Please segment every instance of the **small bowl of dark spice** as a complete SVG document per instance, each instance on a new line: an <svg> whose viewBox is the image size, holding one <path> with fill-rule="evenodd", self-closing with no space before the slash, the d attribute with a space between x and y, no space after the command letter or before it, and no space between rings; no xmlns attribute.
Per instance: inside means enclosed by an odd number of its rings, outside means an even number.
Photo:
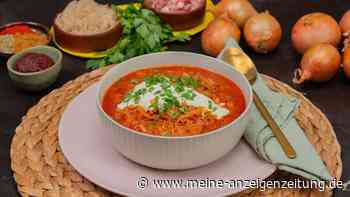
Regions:
<svg viewBox="0 0 350 197"><path fill-rule="evenodd" d="M23 89L33 91L37 91L42 90L48 87L55 82L62 68L62 53L57 49L53 47L47 46L36 46L38 47L29 48L22 51L14 55L8 60L7 64L8 72L10 77L17 86Z"/></svg>
<svg viewBox="0 0 350 197"><path fill-rule="evenodd" d="M19 59L16 61L14 69L19 72L25 73L29 73L42 71L54 65L54 61L48 56L44 54L40 53L37 53L31 52L24 55Z"/></svg>

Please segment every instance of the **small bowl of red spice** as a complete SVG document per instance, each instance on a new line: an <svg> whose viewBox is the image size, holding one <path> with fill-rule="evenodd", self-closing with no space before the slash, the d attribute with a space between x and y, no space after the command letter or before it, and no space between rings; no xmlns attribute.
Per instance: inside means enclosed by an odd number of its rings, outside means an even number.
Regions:
<svg viewBox="0 0 350 197"><path fill-rule="evenodd" d="M0 27L0 56L4 57L8 57L21 51L27 48L30 48L36 46L43 45L47 45L51 41L51 37L49 33L49 29L45 26L39 23L31 22L14 22Z"/></svg>
<svg viewBox="0 0 350 197"><path fill-rule="evenodd" d="M53 47L47 46L38 46L36 47L28 48L14 55L8 59L7 64L8 72L10 77L16 86L26 90L33 91L39 91L47 88L55 82L62 68L62 53L57 49Z"/></svg>

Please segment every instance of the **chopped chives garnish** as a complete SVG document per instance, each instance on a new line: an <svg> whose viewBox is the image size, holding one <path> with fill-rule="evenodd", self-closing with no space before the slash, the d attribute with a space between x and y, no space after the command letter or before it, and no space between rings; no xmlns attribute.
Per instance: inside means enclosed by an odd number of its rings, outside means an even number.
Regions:
<svg viewBox="0 0 350 197"><path fill-rule="evenodd" d="M208 103L208 108L211 110L213 108L213 104L211 100L209 100Z"/></svg>
<svg viewBox="0 0 350 197"><path fill-rule="evenodd" d="M150 104L150 109L157 110L161 113L165 113L174 108L176 109L176 112L172 112L171 116L176 116L180 113L184 113L188 110L184 107L182 107L179 98L176 96L174 96L174 92L178 93L180 97L186 100L193 100L196 96L193 90L199 86L199 82L192 77L188 75L178 76L169 76L158 74L153 74L155 75L146 76L143 81L144 81L146 88L141 88L134 92L130 92L124 99L123 102L128 102L132 100L137 104L140 102L141 96L149 92L153 92L154 95L157 95L155 100ZM161 90L154 91L156 87L154 86L160 86ZM134 80L130 82L135 84L138 80Z"/></svg>

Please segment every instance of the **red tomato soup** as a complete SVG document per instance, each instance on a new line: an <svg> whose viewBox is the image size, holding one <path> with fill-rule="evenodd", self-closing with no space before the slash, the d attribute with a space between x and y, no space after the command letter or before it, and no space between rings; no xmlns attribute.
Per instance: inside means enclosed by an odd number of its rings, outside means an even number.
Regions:
<svg viewBox="0 0 350 197"><path fill-rule="evenodd" d="M148 134L164 136L187 136L200 134L212 131L230 123L238 117L245 109L246 105L243 93L237 85L232 81L223 76L202 68L187 66L189 65L166 65L166 67L143 69L130 73L116 81L107 91L103 99L102 107L105 112L117 122L131 129Z"/></svg>

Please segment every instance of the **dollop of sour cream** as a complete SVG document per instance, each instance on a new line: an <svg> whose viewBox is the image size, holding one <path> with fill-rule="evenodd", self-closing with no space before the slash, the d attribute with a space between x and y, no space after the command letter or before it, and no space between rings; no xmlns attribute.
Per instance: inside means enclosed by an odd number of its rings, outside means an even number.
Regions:
<svg viewBox="0 0 350 197"><path fill-rule="evenodd" d="M165 82L160 82L149 85L144 81L136 85L132 91L128 94L121 103L117 105L117 108L121 110L130 106L138 105L143 107L147 111L152 111L156 108L160 109L164 107L170 96L172 100L177 102L181 104L184 103L189 106L197 107L201 107L205 108L210 111L219 119L225 116L230 112L227 108L223 107L216 103L210 98L189 87L185 87L177 88L176 85L172 84L168 78L166 78Z"/></svg>

